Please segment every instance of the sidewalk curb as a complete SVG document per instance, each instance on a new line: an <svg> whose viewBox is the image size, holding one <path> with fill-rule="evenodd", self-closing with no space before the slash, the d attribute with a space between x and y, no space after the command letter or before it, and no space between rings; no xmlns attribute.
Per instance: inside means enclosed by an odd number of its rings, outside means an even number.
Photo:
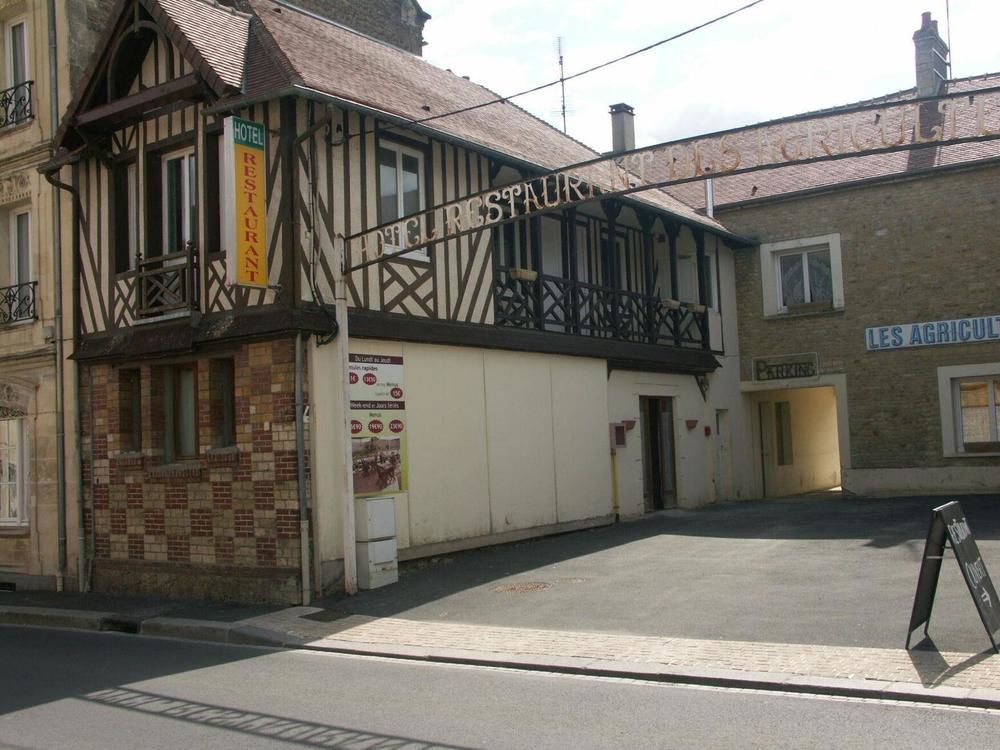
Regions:
<svg viewBox="0 0 1000 750"><path fill-rule="evenodd" d="M230 644L306 650L339 654L468 666L487 667L570 675L635 680L682 686L715 687L853 698L1000 710L1000 690L980 688L929 687L914 683L866 679L820 677L773 672L759 672L710 667L687 667L641 662L624 662L576 657L548 656L389 644L364 643L328 638L309 640L284 632L244 623L168 617L152 617L140 621L137 631L143 635ZM120 613L33 607L0 606L0 625L23 625L96 631L114 629L112 625L123 617Z"/></svg>
<svg viewBox="0 0 1000 750"><path fill-rule="evenodd" d="M38 626L87 630L97 631L105 629L105 622L114 616L114 612L69 609L15 606L6 606L0 606L0 624L7 625Z"/></svg>

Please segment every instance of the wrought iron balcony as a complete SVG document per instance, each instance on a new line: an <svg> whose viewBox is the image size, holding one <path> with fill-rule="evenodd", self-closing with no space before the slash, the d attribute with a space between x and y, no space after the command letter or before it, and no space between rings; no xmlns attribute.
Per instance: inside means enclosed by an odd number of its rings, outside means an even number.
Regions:
<svg viewBox="0 0 1000 750"><path fill-rule="evenodd" d="M137 274L139 299L138 314L142 317L152 317L182 310L198 309L197 256L193 243L188 243L184 251L158 256L153 256L139 261Z"/></svg>
<svg viewBox="0 0 1000 750"><path fill-rule="evenodd" d="M36 294L37 282L28 282L12 286L0 287L0 325L35 319L36 315Z"/></svg>
<svg viewBox="0 0 1000 750"><path fill-rule="evenodd" d="M699 306L687 305L628 290L605 287L542 274L530 279L501 266L497 271L495 294L495 324L643 343L696 348L709 348L707 312Z"/></svg>
<svg viewBox="0 0 1000 750"><path fill-rule="evenodd" d="M32 95L33 81L27 81L0 92L0 128L17 124L33 118L33 99Z"/></svg>

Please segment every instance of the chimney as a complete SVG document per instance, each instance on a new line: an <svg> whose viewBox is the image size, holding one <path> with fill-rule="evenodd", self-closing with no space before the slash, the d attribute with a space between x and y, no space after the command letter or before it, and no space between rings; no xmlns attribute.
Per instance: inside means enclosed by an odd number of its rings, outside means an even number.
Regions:
<svg viewBox="0 0 1000 750"><path fill-rule="evenodd" d="M612 122L612 153L619 153L635 149L634 114L634 108L624 103L611 104L610 111Z"/></svg>
<svg viewBox="0 0 1000 750"><path fill-rule="evenodd" d="M923 12L921 26L913 35L915 50L916 76L917 97L936 96L942 92L944 83L948 77L948 47L938 34L937 21L931 19L931 12Z"/></svg>

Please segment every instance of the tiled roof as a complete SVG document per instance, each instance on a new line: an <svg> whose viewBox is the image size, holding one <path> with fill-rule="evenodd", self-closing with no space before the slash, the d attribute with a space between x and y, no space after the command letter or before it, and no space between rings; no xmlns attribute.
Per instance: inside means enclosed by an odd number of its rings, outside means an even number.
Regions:
<svg viewBox="0 0 1000 750"><path fill-rule="evenodd" d="M160 7L207 64L226 85L239 89L243 86L245 55L249 33L250 16L230 8L199 0L155 0L155 4Z"/></svg>
<svg viewBox="0 0 1000 750"><path fill-rule="evenodd" d="M974 163L983 160L1000 159L1000 139L931 147L806 164L795 164L732 176L716 176L713 181L714 197L716 208L807 191L847 186L861 181L923 173L930 169ZM845 110L864 105L890 104L916 99L915 88L871 100L801 115L821 117L829 116L831 123ZM947 93L969 93L1000 86L1000 72L948 81ZM672 195L701 210L705 208L705 189L703 184L695 182L666 188ZM1000 97L994 96L986 100L988 122L995 122L1000 112ZM974 107L957 108L958 117L975 119ZM824 127L820 119L817 129Z"/></svg>
<svg viewBox="0 0 1000 750"><path fill-rule="evenodd" d="M360 106L410 120L419 120L499 99L496 93L463 77L437 67L419 57L322 18L270 0L246 0L290 63L301 85ZM427 122L426 127L474 146L479 146L549 170L597 158L600 154L511 103L499 103ZM692 210L688 205L658 189L632 198L685 219L719 231L726 231L720 224ZM199 0L170 0L189 3ZM581 176L587 178L587 170L581 170Z"/></svg>

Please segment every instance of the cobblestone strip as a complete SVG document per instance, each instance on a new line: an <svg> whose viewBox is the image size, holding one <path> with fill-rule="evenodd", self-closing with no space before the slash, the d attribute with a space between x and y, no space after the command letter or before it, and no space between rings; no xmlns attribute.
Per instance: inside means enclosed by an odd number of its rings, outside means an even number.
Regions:
<svg viewBox="0 0 1000 750"><path fill-rule="evenodd" d="M245 620L246 624L282 631L316 645L327 639L370 646L403 646L412 648L462 650L537 657L571 657L631 663L656 664L679 668L717 668L743 671L781 673L809 677L831 677L906 682L928 687L945 685L956 688L1000 688L1000 657L992 653L928 652L891 649L670 638L577 631L560 631L418 621L396 618L377 618L353 615L330 622L320 622L302 617L322 610L305 607L296 607Z"/></svg>

